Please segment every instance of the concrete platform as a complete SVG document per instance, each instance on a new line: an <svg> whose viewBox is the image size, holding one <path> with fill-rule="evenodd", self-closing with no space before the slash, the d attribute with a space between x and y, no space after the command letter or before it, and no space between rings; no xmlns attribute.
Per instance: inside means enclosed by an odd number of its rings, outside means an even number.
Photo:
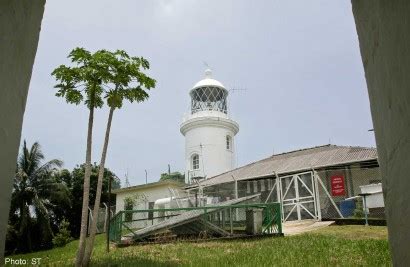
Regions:
<svg viewBox="0 0 410 267"><path fill-rule="evenodd" d="M329 226L330 225L334 223L334 221L325 221L307 220L303 220L301 221L295 221L287 222L283 223L283 232L285 236L290 236L300 234L314 230Z"/></svg>

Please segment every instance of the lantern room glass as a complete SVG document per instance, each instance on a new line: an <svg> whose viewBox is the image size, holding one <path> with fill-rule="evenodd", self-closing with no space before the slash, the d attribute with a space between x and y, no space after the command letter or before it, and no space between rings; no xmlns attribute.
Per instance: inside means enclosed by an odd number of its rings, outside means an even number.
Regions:
<svg viewBox="0 0 410 267"><path fill-rule="evenodd" d="M227 98L228 92L224 89L214 86L206 86L193 89L190 94L191 96L191 114L201 111L207 111L212 110L222 112L227 114Z"/></svg>

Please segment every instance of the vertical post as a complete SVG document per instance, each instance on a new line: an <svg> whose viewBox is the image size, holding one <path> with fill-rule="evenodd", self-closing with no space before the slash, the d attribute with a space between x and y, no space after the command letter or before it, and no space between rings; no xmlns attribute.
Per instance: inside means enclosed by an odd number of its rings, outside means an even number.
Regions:
<svg viewBox="0 0 410 267"><path fill-rule="evenodd" d="M318 176L317 172L313 169L312 168L313 172L313 176L315 187L315 194L316 198L315 203L317 211L317 217L318 221L321 221L322 218L321 211L320 201L319 188L317 176Z"/></svg>
<svg viewBox="0 0 410 267"><path fill-rule="evenodd" d="M362 196L363 200L363 204L365 219L365 226L368 226L368 222L367 207L366 197L370 195L370 193L362 193L358 195L361 196Z"/></svg>
<svg viewBox="0 0 410 267"><path fill-rule="evenodd" d="M107 231L106 229L107 234L106 239L107 237L106 244L106 251L109 252L109 239L110 229L111 211L111 186L112 178L110 175L109 179L108 190L108 220Z"/></svg>
<svg viewBox="0 0 410 267"><path fill-rule="evenodd" d="M234 187L235 195L235 199L238 199L238 185L237 181L233 175L232 176L232 177L234 181ZM237 208L235 214L236 218L240 217L239 216Z"/></svg>
<svg viewBox="0 0 410 267"><path fill-rule="evenodd" d="M276 197L278 201L277 201L279 204L280 216L280 220L281 222L285 220L285 218L282 212L283 211L283 207L282 190L282 183L281 179L277 173L275 171L276 181L276 192L277 196Z"/></svg>
<svg viewBox="0 0 410 267"><path fill-rule="evenodd" d="M101 203L105 206L105 210L104 223L104 231L107 232L107 225L108 213L108 211L109 213L108 208L105 202Z"/></svg>
<svg viewBox="0 0 410 267"><path fill-rule="evenodd" d="M299 187L298 183L299 183L298 179L299 177L298 175L294 175L292 179L294 180L295 193L296 197L296 209L297 211L298 221L301 221L301 213L299 195Z"/></svg>
<svg viewBox="0 0 410 267"><path fill-rule="evenodd" d="M365 221L365 225L368 226L368 222L367 209L366 196L363 197L364 201L364 207Z"/></svg>
<svg viewBox="0 0 410 267"><path fill-rule="evenodd" d="M275 182L276 186L277 200L278 203L281 203L282 202L281 197L280 190L281 186L280 179L276 172L274 172L276 179L276 184Z"/></svg>
<svg viewBox="0 0 410 267"><path fill-rule="evenodd" d="M122 230L123 223L124 219L123 216L125 216L125 211L121 211L121 213L119 219L119 231L118 238L117 242L119 243L121 242Z"/></svg>
<svg viewBox="0 0 410 267"><path fill-rule="evenodd" d="M276 222L278 226L278 230L279 234L282 234L282 223L281 216L282 212L280 203L277 203L276 205L276 209L275 209L278 213L276 214L279 214L275 216L276 218Z"/></svg>
<svg viewBox="0 0 410 267"><path fill-rule="evenodd" d="M235 199L238 199L238 183L236 179L234 183L236 184L234 184L235 186Z"/></svg>
<svg viewBox="0 0 410 267"><path fill-rule="evenodd" d="M230 219L230 232L232 236L233 234L233 222L232 211L232 207L229 208L230 216L229 215Z"/></svg>

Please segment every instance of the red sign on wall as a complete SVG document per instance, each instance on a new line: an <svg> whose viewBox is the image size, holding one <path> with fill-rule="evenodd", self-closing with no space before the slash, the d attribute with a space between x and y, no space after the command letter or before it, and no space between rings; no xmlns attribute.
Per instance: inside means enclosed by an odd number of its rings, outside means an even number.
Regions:
<svg viewBox="0 0 410 267"><path fill-rule="evenodd" d="M340 175L334 175L336 176L331 176L331 190L332 196L345 196L345 189L344 176Z"/></svg>

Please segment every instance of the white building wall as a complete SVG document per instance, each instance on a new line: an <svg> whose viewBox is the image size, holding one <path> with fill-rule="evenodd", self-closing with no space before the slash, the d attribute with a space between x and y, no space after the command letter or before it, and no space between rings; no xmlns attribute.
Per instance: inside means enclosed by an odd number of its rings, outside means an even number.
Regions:
<svg viewBox="0 0 410 267"><path fill-rule="evenodd" d="M139 189L137 188L134 190L124 191L116 193L116 213L125 209L124 204L124 200L128 197L134 197L137 195L145 195L146 199L147 199L146 203L140 203L133 208L136 209L148 209L148 202L154 202L159 199L164 198L171 197L171 193L170 193L168 188L172 188L175 192L176 189L181 197L187 196L186 195L185 191L181 188L174 185L162 185L148 188L143 188Z"/></svg>
<svg viewBox="0 0 410 267"><path fill-rule="evenodd" d="M136 205L134 205L133 210L145 210L149 209L149 202L154 202L159 199L174 197L169 190L170 187L175 193L181 197L186 197L186 192L180 187L175 185L165 184L150 187L140 188L136 188L132 190L128 190L116 193L116 212L125 210L125 204L124 200L129 197L133 197L140 196L144 195L145 197L136 201ZM135 229L140 229L159 222L165 219L164 215L169 215L169 212L152 212L153 219L149 219L149 212L139 212L133 213L132 218L133 221L127 223L128 227ZM154 209L163 208L177 208L175 200L174 202L168 204L161 207L154 206Z"/></svg>

